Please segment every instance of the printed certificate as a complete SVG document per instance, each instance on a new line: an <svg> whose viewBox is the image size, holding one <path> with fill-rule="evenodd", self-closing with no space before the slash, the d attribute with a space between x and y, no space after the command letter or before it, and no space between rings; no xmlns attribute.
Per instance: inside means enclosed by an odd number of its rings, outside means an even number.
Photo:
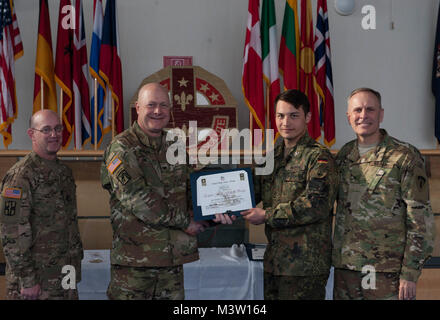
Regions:
<svg viewBox="0 0 440 320"><path fill-rule="evenodd" d="M251 169L247 168L217 171L209 171L199 172L191 174L191 183L192 199L194 211L194 218L196 221L214 219L214 215L218 213L226 213L238 215L242 211L255 207L255 202Z"/></svg>

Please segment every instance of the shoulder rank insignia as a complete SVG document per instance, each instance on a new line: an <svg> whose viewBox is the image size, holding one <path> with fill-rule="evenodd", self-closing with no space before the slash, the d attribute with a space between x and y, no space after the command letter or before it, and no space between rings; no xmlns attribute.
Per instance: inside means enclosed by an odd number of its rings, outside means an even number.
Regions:
<svg viewBox="0 0 440 320"><path fill-rule="evenodd" d="M3 192L3 196L4 198L21 199L22 194L21 189L17 188L5 188Z"/></svg>
<svg viewBox="0 0 440 320"><path fill-rule="evenodd" d="M119 156L115 156L111 161L107 167L107 168L111 175L119 166L120 166L122 162L118 157Z"/></svg>

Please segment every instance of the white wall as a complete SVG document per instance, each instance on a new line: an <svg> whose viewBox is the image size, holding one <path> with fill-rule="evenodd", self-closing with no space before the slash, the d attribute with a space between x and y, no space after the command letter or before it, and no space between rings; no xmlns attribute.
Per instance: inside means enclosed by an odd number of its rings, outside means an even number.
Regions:
<svg viewBox="0 0 440 320"><path fill-rule="evenodd" d="M338 149L354 136L345 118L346 104L345 99L349 92L356 87L369 86L382 92L385 115L383 126L390 134L407 141L422 149L436 148L434 133L434 100L430 91L433 47L438 0L357 0L356 11L352 16L340 16L334 11L333 0L328 0L334 84L336 127L336 144L332 147ZM224 79L239 104L239 127L248 127L248 111L244 104L241 89L241 70L248 0L118 0L121 51L123 71L125 118L128 126L128 105L140 82L147 76L162 68L162 57L172 55L193 56L193 64L202 67ZM19 114L13 125L13 142L8 149L30 149L31 144L25 133L32 110L34 71L38 21L38 0L14 0L24 47L24 56L16 62L16 77ZM361 26L362 16L361 9L366 3L376 7L377 30L364 31ZM83 0L88 50L89 55L92 23L93 0ZM49 0L52 30L53 51L55 55L59 0ZM285 0L275 0L277 13L278 37L280 37ZM392 15L395 29L389 28ZM315 10L316 0L312 0Z"/></svg>

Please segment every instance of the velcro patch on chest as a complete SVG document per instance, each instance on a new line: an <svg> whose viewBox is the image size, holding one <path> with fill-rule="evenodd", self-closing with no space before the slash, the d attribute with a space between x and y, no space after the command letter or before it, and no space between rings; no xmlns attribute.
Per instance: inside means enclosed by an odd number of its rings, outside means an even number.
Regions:
<svg viewBox="0 0 440 320"><path fill-rule="evenodd" d="M4 215L7 216L14 216L16 213L17 202L14 200L7 200L9 201L5 201L4 211Z"/></svg>
<svg viewBox="0 0 440 320"><path fill-rule="evenodd" d="M3 192L3 197L6 198L17 199L21 199L22 195L21 189L17 188L5 188Z"/></svg>
<svg viewBox="0 0 440 320"><path fill-rule="evenodd" d="M122 163L122 161L117 157L119 156L115 156L108 165L107 168L111 175Z"/></svg>
<svg viewBox="0 0 440 320"><path fill-rule="evenodd" d="M126 170L122 170L118 173L117 177L118 181L123 185L126 185L131 179L131 177Z"/></svg>

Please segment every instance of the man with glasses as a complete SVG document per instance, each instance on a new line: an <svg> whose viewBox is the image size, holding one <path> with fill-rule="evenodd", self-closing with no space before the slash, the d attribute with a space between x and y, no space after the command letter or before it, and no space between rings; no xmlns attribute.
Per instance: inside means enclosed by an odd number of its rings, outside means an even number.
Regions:
<svg viewBox="0 0 440 320"><path fill-rule="evenodd" d="M113 240L111 252L111 279L107 292L108 298L125 300L134 299L140 300L153 299L184 299L183 264L197 260L198 256L196 234L204 230L204 225L193 220L187 210L188 206L187 182L190 168L183 164L170 165L166 158L167 149L173 142L167 142L165 128L170 120L171 106L167 90L157 83L150 83L142 87L139 91L136 109L138 116L137 121L128 129L116 137L105 151L101 172L102 186L110 192L111 221L113 230Z"/></svg>
<svg viewBox="0 0 440 320"><path fill-rule="evenodd" d="M61 147L63 129L57 114L50 110L41 110L33 115L27 133L32 142L32 152L16 163L6 174L1 185L0 210L0 233L6 260L6 299L78 299L77 289L63 288L62 281L66 274L62 272L63 267L69 265L75 268L76 283L80 281L81 273L81 261L83 257L83 249L77 221L76 188L71 170L57 159L57 153ZM71 273L69 279L74 281Z"/></svg>

